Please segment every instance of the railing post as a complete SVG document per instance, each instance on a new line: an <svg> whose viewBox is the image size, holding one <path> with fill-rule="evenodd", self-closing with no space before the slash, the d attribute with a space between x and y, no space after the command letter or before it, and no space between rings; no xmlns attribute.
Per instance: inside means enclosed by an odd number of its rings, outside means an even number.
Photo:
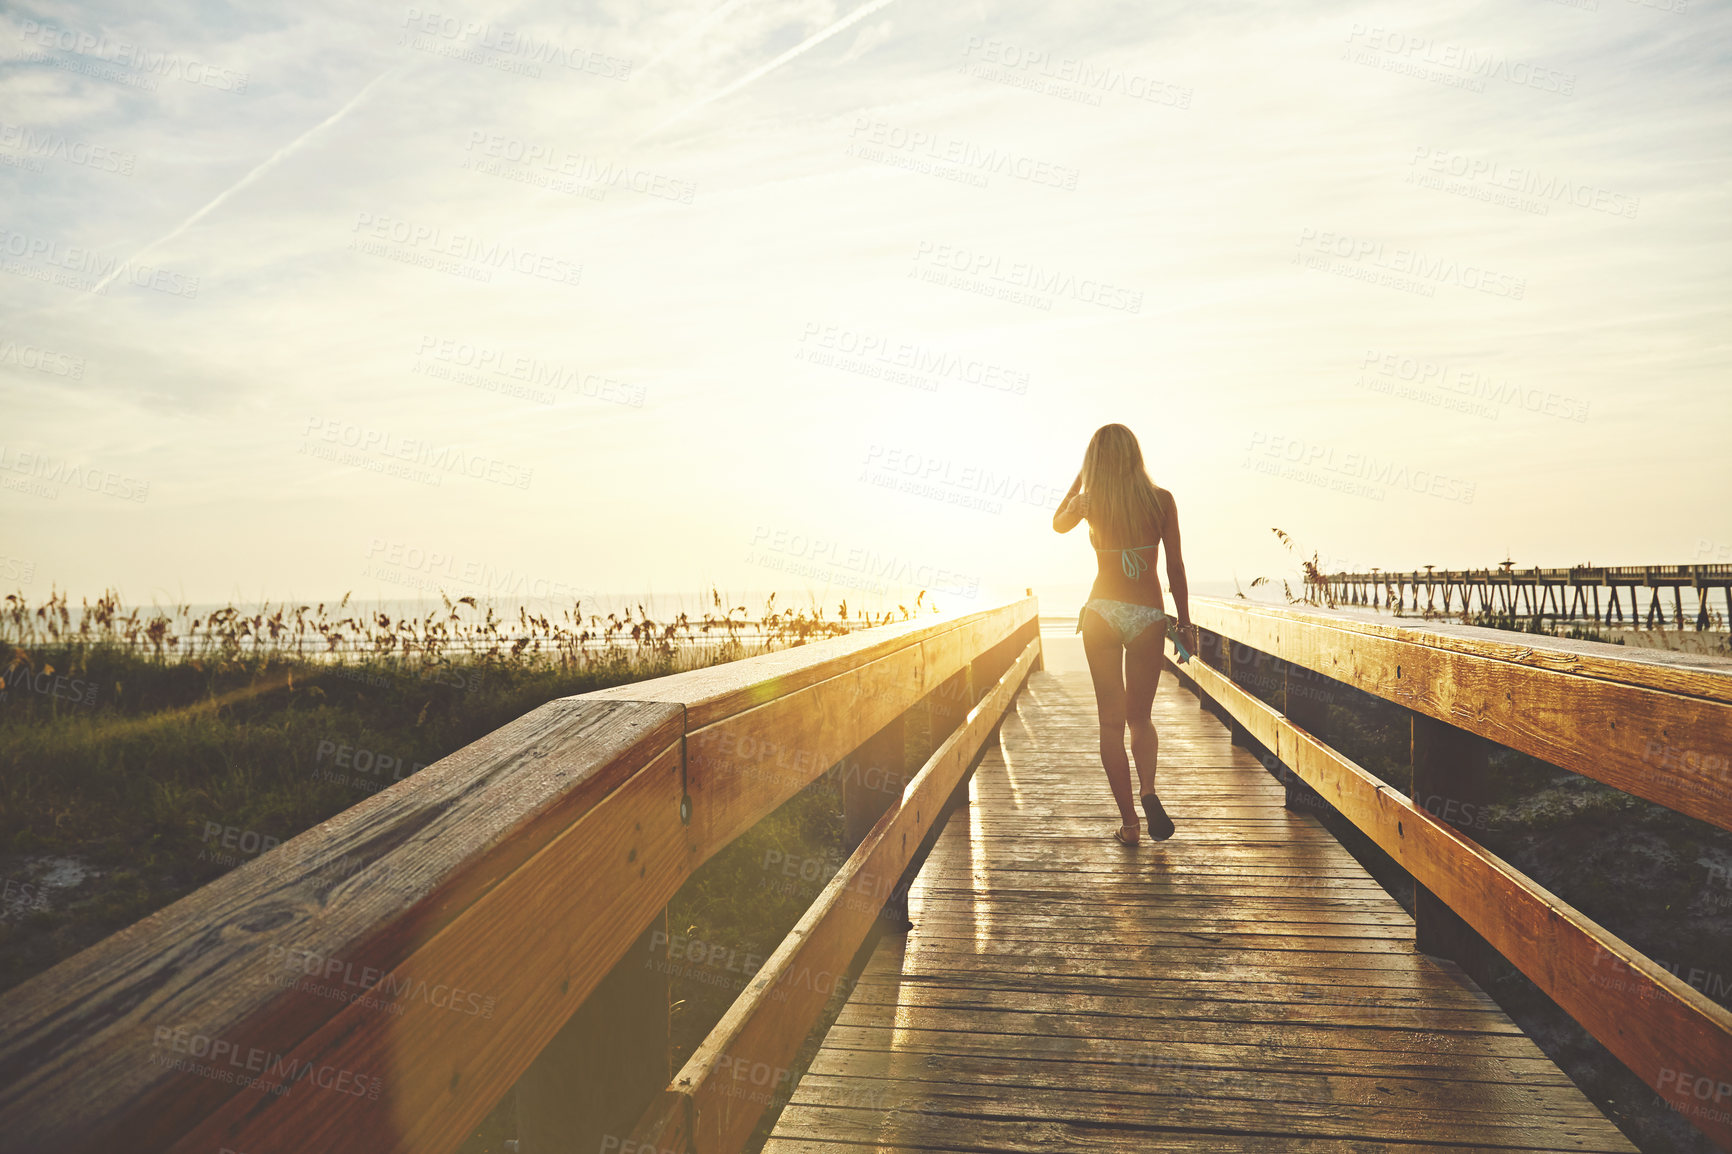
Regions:
<svg viewBox="0 0 1732 1154"><path fill-rule="evenodd" d="M606 1147L609 1136L621 1141L671 1079L670 980L666 964L667 920L665 908L628 952L605 977L515 1084L519 1154L590 1154Z"/></svg>
<svg viewBox="0 0 1732 1154"><path fill-rule="evenodd" d="M1321 677L1284 660L1281 664L1282 687L1281 696L1281 711L1292 723L1320 740L1324 740L1324 725L1327 715L1327 702L1321 693ZM1332 810L1327 802L1288 767L1282 765L1282 780L1285 787L1285 808L1292 810L1306 810L1314 813Z"/></svg>
<svg viewBox="0 0 1732 1154"><path fill-rule="evenodd" d="M1223 634L1210 632L1198 639L1203 651L1198 656L1203 662L1230 679L1230 639ZM1199 706L1220 720L1224 727L1230 727L1230 715L1227 710L1207 694L1199 694Z"/></svg>
<svg viewBox="0 0 1732 1154"><path fill-rule="evenodd" d="M1411 799L1416 806L1454 825L1474 826L1482 821L1489 789L1489 761L1485 743L1457 727L1418 712L1411 712ZM1424 953L1453 960L1484 986L1489 948L1482 937L1424 886L1414 882L1416 945Z"/></svg>
<svg viewBox="0 0 1732 1154"><path fill-rule="evenodd" d="M1231 637L1221 633L1218 637L1218 649L1216 667L1228 680L1243 684L1235 677L1233 648L1235 643ZM1246 748L1252 744L1247 731L1226 709L1222 708L1217 711L1217 715L1228 730L1232 744Z"/></svg>
<svg viewBox="0 0 1732 1154"><path fill-rule="evenodd" d="M1040 633L1040 620L1038 612L1023 629L1018 631L1019 638L1026 631L1028 635L1022 638L1021 646L1025 646L1029 640L1039 637ZM1037 653L1030 668L1030 674L1040 672L1044 670L1043 650ZM1025 595L1029 597L1035 596L1032 587L1025 589ZM1020 645L1009 660L1014 661L1021 651Z"/></svg>

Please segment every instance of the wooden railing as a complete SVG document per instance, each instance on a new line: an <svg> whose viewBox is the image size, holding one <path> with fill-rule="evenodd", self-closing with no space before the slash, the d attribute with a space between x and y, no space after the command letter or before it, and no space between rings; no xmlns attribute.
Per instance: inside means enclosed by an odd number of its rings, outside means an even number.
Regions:
<svg viewBox="0 0 1732 1154"><path fill-rule="evenodd" d="M1272 767L1298 791L1313 791L1413 876L1419 948L1471 964L1475 949L1488 943L1666 1100L1721 1146L1732 1150L1732 1013L1478 844L1459 824L1440 819L1432 810L1469 816L1487 800L1486 746L1463 735L1477 735L1725 829L1732 829L1732 673L1726 663L1686 655L1445 624L1401 625L1363 613L1307 610L1198 598L1191 601L1205 660L1173 667L1187 685L1225 714L1239 739L1262 746ZM1341 683L1408 708L1412 727L1412 785L1404 795L1320 740L1326 683ZM1277 676L1279 710L1245 688Z"/></svg>
<svg viewBox="0 0 1732 1154"><path fill-rule="evenodd" d="M638 1100L607 1090L617 1140L645 1107L704 1151L736 1149L764 1107L763 1095L734 1093L740 1062L786 1069L826 996L794 979L803 967L842 968L919 850L939 811L1041 653L1033 597L981 612L887 626L739 662L550 702L12 990L0 1002L0 1152L94 1153L451 1152L514 1086L528 1154L576 1146L569 1105L632 1063L656 1076ZM853 855L669 1090L666 990L647 1019L622 1018L620 988L643 989L633 945L665 934L666 903L701 864L829 769L853 758L896 768L843 782L849 828L862 840ZM939 747L903 789L903 717L917 707L929 712Z"/></svg>

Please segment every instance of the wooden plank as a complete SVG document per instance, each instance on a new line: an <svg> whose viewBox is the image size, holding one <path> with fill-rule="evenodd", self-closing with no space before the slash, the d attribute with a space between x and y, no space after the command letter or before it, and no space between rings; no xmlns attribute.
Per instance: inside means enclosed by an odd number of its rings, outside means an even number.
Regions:
<svg viewBox="0 0 1732 1154"><path fill-rule="evenodd" d="M1000 1038L999 1044L1015 1049L1032 1037L1079 1037L1153 1044L1205 1036L1222 1043L1265 1044L1272 1039L1303 1040L1316 1048L1381 1052L1395 1043L1413 1042L1402 1049L1436 1050L1450 1039L1465 1040L1463 1054L1527 1054L1535 1051L1518 1029L1497 1011L1437 1007L1421 994L1327 998L1287 995L1276 985L1246 991L1242 1001L1210 997L1211 991L1194 983L1190 994L1167 990L1167 997L1133 997L1094 983L1079 990L1066 983L1045 991L1025 978L1017 983L983 982L979 997L1007 999L1006 1007L960 1005L935 1008L920 997L929 984L915 981L899 986L863 980L858 988L860 1011L851 1003L838 1020L838 1026L873 1026L879 1009L900 1010L890 1047L906 1043L909 1030ZM1067 1007L1105 1004L1116 999L1125 1002L1124 1013L1072 1011ZM1064 1010L1020 1008L1062 991ZM904 1006L894 1000L899 992L914 999ZM1500 1037L1511 1044L1502 1050L1491 1043Z"/></svg>
<svg viewBox="0 0 1732 1154"><path fill-rule="evenodd" d="M871 662L698 729L689 729L686 741L687 785L692 801L694 839L700 847L700 864L897 718L921 693L934 669L926 663L921 645L896 650Z"/></svg>
<svg viewBox="0 0 1732 1154"><path fill-rule="evenodd" d="M1150 1034L1115 1039L1085 1032L1000 1035L967 1030L929 1028L916 1024L839 1024L827 1034L815 1068L833 1056L856 1052L894 1053L902 1041L912 1053L950 1055L1003 1055L1009 1050L1052 1062L1100 1063L1147 1068L1163 1064L1236 1066L1256 1061L1295 1071L1325 1071L1348 1067L1408 1076L1445 1077L1471 1082L1489 1081L1564 1088L1571 1085L1569 1078L1531 1044L1522 1052L1486 1055L1481 1038L1445 1038L1445 1045L1436 1048L1372 1046L1372 1040L1387 1042L1373 1031L1318 1028L1283 1031L1263 1027L1237 1028L1225 1023L1220 1033L1201 1040L1185 1025L1149 1023Z"/></svg>
<svg viewBox="0 0 1732 1154"><path fill-rule="evenodd" d="M1257 1138L1270 1126L1270 1114L1281 1116L1280 1133L1386 1142L1441 1131L1468 1147L1509 1144L1530 1149L1623 1152L1634 1148L1602 1118L1501 1113L1454 1106L1447 1097L1415 1098L1416 1085L1403 1086L1412 1105L1394 1110L1395 1089L1366 1079L1357 1088L1365 1100L1256 1099L1261 1078L1239 1078L1235 1095L1227 1096L1222 1078L1147 1078L1147 1088L1111 1091L1015 1086L1015 1090L950 1081L920 1081L895 1075L870 1079L808 1074L799 1084L795 1105L841 1105L827 1114L847 1134L846 1108L870 1115L894 1138L920 1115L948 1126L972 1126L973 1119L1003 1118L1009 1110L1031 1123L1067 1121L1134 1128L1154 1137L1168 1126L1149 1126L1150 1116L1183 1114L1186 1130L1209 1130ZM877 1112L860 1106L874 1100L883 1104Z"/></svg>
<svg viewBox="0 0 1732 1154"><path fill-rule="evenodd" d="M941 1151L1037 1151L1071 1154L1119 1154L1152 1149L1150 1136L1110 1127L989 1120L970 1124L969 1130L979 1138L963 1139L957 1127L948 1133L936 1126L930 1134L895 1142L885 1138L844 1138L833 1135L777 1136L762 1148L766 1154L934 1154ZM1257 1149L1277 1154L1366 1154L1366 1144L1349 1140L1304 1138L1273 1135L1258 1139ZM1159 1134L1159 1149L1184 1154L1222 1154L1245 1149L1244 1141L1229 1135ZM1385 1148L1408 1154L1461 1154L1461 1147L1420 1144L1404 1144ZM821 1117L824 1109L802 1106L788 1108L796 1116ZM1508 1147L1480 1147L1495 1154L1512 1149Z"/></svg>
<svg viewBox="0 0 1732 1154"><path fill-rule="evenodd" d="M1241 976L1264 980L1318 980L1318 974L1348 974L1366 986L1426 985L1454 991L1460 989L1458 981L1438 974L1434 967L1418 965L1413 951L1318 950L1301 945L1271 946L1266 938L1241 948L1190 944L1157 946L1139 938L1064 942L1038 938L1011 938L997 933L986 943L973 936L937 936L925 931L908 946L903 965L972 968L968 960L989 960L999 973L1018 972L1025 961L1051 965L1035 971L1061 975L1071 966L1084 973L1099 968L1105 977L1121 973L1126 948L1136 945L1160 965L1163 981L1214 980L1233 982Z"/></svg>
<svg viewBox="0 0 1732 1154"><path fill-rule="evenodd" d="M1314 613L1280 612L1197 598L1192 612L1199 626L1481 736L1726 829L1732 825L1732 662L1660 663L1647 660L1650 651L1599 644L1617 655L1584 654L1526 634L1519 644L1497 631L1400 627ZM1260 716L1254 719L1266 734L1271 723Z"/></svg>
<svg viewBox="0 0 1732 1154"><path fill-rule="evenodd" d="M921 908L923 923L937 914L953 915L938 925L970 924L982 918L1004 918L1007 925L1014 925L1029 932L1056 931L1070 928L1078 932L1102 932L1117 929L1125 923L1122 914L1103 912L1099 903L1077 900L1065 901L1054 899L975 903L960 898L946 902L928 897ZM1411 927L1411 918L1398 907L1392 910L1367 912L1283 908L1278 932L1309 935L1362 936L1403 931ZM1242 912L1223 904L1199 905L1194 903L1168 922L1151 916L1144 910L1142 921L1154 931L1169 927L1177 932L1199 935L1265 932L1272 926L1267 908Z"/></svg>
<svg viewBox="0 0 1732 1154"><path fill-rule="evenodd" d="M1322 936L1296 933L1295 928L1284 923L1263 923L1244 932L1207 934L1126 920L1119 916L1108 923L1114 931L1112 940L1121 948L1144 948L1164 954L1165 949L1180 948L1198 952L1286 951L1410 957L1413 945L1397 938L1365 931ZM1045 927L1018 922L998 929L992 938L993 944L1049 943L1057 946L1100 945L1101 928L1069 924L1069 919ZM965 919L940 920L923 911L919 943L936 945L979 942Z"/></svg>
<svg viewBox="0 0 1732 1154"><path fill-rule="evenodd" d="M935 616L893 624L707 668L584 694L586 699L667 701L686 706L689 727L695 730L893 654L960 630L974 648L967 651L968 658L1038 617L1038 601L1030 597L1006 605L973 612ZM965 643L960 637L953 643L960 654Z"/></svg>
<svg viewBox="0 0 1732 1154"><path fill-rule="evenodd" d="M347 998L359 977L393 972L452 922L678 741L682 721L677 705L560 701L548 704L255 859L172 905L17 987L0 1005L0 1129L11 1148L102 1152L164 1150L199 1119L238 1095L233 1084L176 1070L166 1063L193 1060L192 1047L223 1043L225 1053L284 1056L298 1051L344 1004L301 985L276 985L298 961L337 962L331 981ZM303 1085L284 1099L324 1098L335 1113L335 1096ZM431 1008L412 997L402 1003L411 1015ZM493 992L496 982L486 977L467 989ZM352 1071L383 1079L382 1071L351 1066Z"/></svg>
<svg viewBox="0 0 1732 1154"><path fill-rule="evenodd" d="M1277 755L1422 884L1426 886L1649 1085L1719 1144L1732 1147L1732 1121L1689 1114L1691 1089L1700 1078L1716 1079L1732 1069L1732 1012L1721 1007L1552 894L1341 755L1291 725L1272 710L1212 671L1204 668L1196 673L1200 685L1230 711L1277 730Z"/></svg>
<svg viewBox="0 0 1732 1154"><path fill-rule="evenodd" d="M1187 1130L1238 1136L1242 1144L1268 1133L1278 1105L1279 1133L1382 1143L1442 1131L1470 1149L1504 1146L1533 1149L1623 1153L1634 1148L1602 1120L1509 1116L1451 1109L1446 1102L1424 1102L1408 1110L1394 1111L1382 1101L1258 1101L1251 1084L1233 1098L1200 1092L1161 1092L1161 1087L1113 1092L1019 1088L1012 1091L948 1082L929 1084L894 1077L843 1080L808 1074L787 1113L795 1123L781 1131L798 1136L830 1135L903 1141L927 1137L934 1128L972 1130L976 1124L1013 1115L1037 1133L1041 1123L1095 1124L1141 1133L1145 1143L1154 1142L1172 1126L1150 1123L1151 1116L1183 1116ZM793 1106L832 1107L814 1115L811 1129L799 1124L804 1115ZM1030 1149L1022 1143L990 1149ZM1380 1100L1394 1097L1371 1090ZM882 1103L876 1110L862 1104Z"/></svg>
<svg viewBox="0 0 1732 1154"><path fill-rule="evenodd" d="M1227 1101L1255 1098L1262 1103L1323 1103L1351 1108L1373 1105L1399 1119L1406 1113L1410 1125L1424 1125L1426 1114L1455 1114L1450 1130L1458 1133L1462 1117L1488 1113L1525 1120L1604 1121L1590 1102L1545 1092L1553 1087L1484 1077L1485 1070L1393 1070L1336 1054L1332 1063L1308 1053L1292 1064L1253 1048L1187 1048L1179 1051L1163 1046L1157 1058L1145 1050L1102 1054L1099 1062L1062 1061L1033 1054L925 1052L916 1062L870 1051L823 1051L808 1072L816 1084L847 1085L849 1080L883 1080L887 1074L908 1085L912 1095L922 1095L930 1084L945 1083L967 1091L996 1087L1046 1091L1073 1089L1106 1097L1124 1093L1122 1065L1141 1065L1147 1079L1134 1093L1202 1095ZM808 1101L805 1082L793 1100ZM1480 1073L1481 1077L1460 1077L1461 1073Z"/></svg>
<svg viewBox="0 0 1732 1154"><path fill-rule="evenodd" d="M197 1154L225 1146L253 1154L284 1154L305 1150L430 1151L454 1149L512 1085L662 909L688 874L687 863L695 851L679 818L679 759L677 743L546 846L530 864L505 878L382 979L400 988L446 985L468 991L487 991L495 1004L491 1016L452 1012L433 1001L399 1000L400 1014L352 1002L286 1054L298 1065L369 1073L381 1087L377 1099L347 1101L305 1086L280 1096L261 1086L248 1087L204 1118L172 1148L179 1154Z"/></svg>
<svg viewBox="0 0 1732 1154"><path fill-rule="evenodd" d="M1630 1145L1460 969L1411 951L1412 920L1332 841L1312 842L1313 819L1277 810L1282 790L1252 758L1197 735L1219 729L1164 691L1156 699L1165 798L1203 818L1170 841L1129 851L1104 839L1116 816L1098 768L1087 679L1081 673L1035 677L972 780L971 805L947 824L909 897L915 925L907 938L881 941L765 1151L939 1149L1029 1151L1211 1150L1416 1148L1424 1141L1460 1149L1631 1150ZM1189 756L1215 762L1192 778ZM1228 801L1235 783L1256 805Z"/></svg>
<svg viewBox="0 0 1732 1154"><path fill-rule="evenodd" d="M1142 1154L1152 1148L1175 1154L1239 1154L1249 1146L1267 1154L1368 1154L1367 1143L1353 1139L1298 1137L1277 1132L1259 1133L1251 1144L1242 1136L1224 1134L1128 1131L1121 1128L1068 1123L1041 1123L993 1119L972 1119L966 1128L933 1126L928 1133L896 1140L876 1136L851 1139L824 1132L814 1124L828 1112L819 1107L799 1106L787 1110L796 1126L810 1126L813 1132L772 1138L763 1148L763 1154L927 1154L938 1151L1002 1151L1011 1154ZM1419 1142L1381 1144L1375 1149L1410 1154L1462 1154L1462 1146ZM1478 1145L1475 1154L1494 1154L1531 1148Z"/></svg>
<svg viewBox="0 0 1732 1154"><path fill-rule="evenodd" d="M876 921L879 909L890 895L886 882L898 878L958 782L1015 697L1039 649L1039 639L1030 642L1011 669L936 750L908 786L899 805L882 817L679 1073L670 1089L689 1098L694 1119L692 1149L700 1154L737 1150L750 1134L770 1097L787 1079L787 1068L837 982ZM651 1117L634 1137L653 1142L660 1121ZM955 650L927 657L940 667L963 656Z"/></svg>
<svg viewBox="0 0 1732 1154"><path fill-rule="evenodd" d="M1026 602L964 618L956 628L917 637L914 642L792 691L789 678L755 681L754 671L735 671L726 693L711 702L688 702L687 779L700 864L900 716L926 693L965 672L978 646L998 642L1019 626L1030 605ZM698 728L691 717L766 695L770 700ZM658 695L684 691L665 684L686 674L655 682Z"/></svg>

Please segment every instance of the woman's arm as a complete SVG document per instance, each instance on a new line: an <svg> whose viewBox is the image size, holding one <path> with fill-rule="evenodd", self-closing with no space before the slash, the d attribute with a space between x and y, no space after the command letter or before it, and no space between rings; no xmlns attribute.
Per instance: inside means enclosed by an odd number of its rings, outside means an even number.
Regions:
<svg viewBox="0 0 1732 1154"><path fill-rule="evenodd" d="M1077 525L1087 512L1087 502L1081 491L1083 480L1080 472L1066 494L1053 518L1053 528L1059 533L1067 533Z"/></svg>
<svg viewBox="0 0 1732 1154"><path fill-rule="evenodd" d="M1179 525L1175 502L1170 492L1161 489L1160 495L1164 497L1167 515L1163 532L1165 547L1168 584L1180 630L1186 633L1189 639L1187 647L1196 652L1195 637L1191 624L1188 602L1188 584L1182 552Z"/></svg>

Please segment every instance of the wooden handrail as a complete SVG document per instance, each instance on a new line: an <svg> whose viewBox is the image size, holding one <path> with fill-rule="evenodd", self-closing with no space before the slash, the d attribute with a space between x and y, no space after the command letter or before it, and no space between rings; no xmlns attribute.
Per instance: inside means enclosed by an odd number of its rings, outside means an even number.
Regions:
<svg viewBox="0 0 1732 1154"><path fill-rule="evenodd" d="M1732 746L1732 666L1616 652L1617 646L1524 637L1518 642L1489 629L1399 626L1347 614L1192 598L1192 614L1199 627L1221 637L1727 828L1732 790L1715 784ZM1732 1014L1469 838L1378 779L1215 669L1198 661L1174 669L1202 696L1210 697L1277 760L1365 834L1703 1132L1732 1150L1732 1125L1724 1108L1705 1110L1696 1090L1709 1078L1711 1107L1732 1103ZM1647 742L1663 742L1666 748L1714 751L1720 760L1706 768L1685 758L1640 757Z"/></svg>
<svg viewBox="0 0 1732 1154"><path fill-rule="evenodd" d="M1201 628L1517 750L1726 829L1732 829L1732 663L1697 655L1626 647L1445 623L1405 624L1360 613L1314 609L1299 610L1194 597L1193 620Z"/></svg>
<svg viewBox="0 0 1732 1154"><path fill-rule="evenodd" d="M550 702L17 987L0 1004L0 1152L215 1151L452 1151L488 1112L701 863L985 651L1035 627L1036 603L1030 598L979 612L888 626L710 669Z"/></svg>
<svg viewBox="0 0 1732 1154"><path fill-rule="evenodd" d="M690 1150L695 1154L728 1154L743 1148L772 1097L786 1088L795 1056L873 925L892 888L1007 709L1040 654L1040 639L1035 636L908 784L899 803L885 813L686 1064L618 1149L644 1151Z"/></svg>

